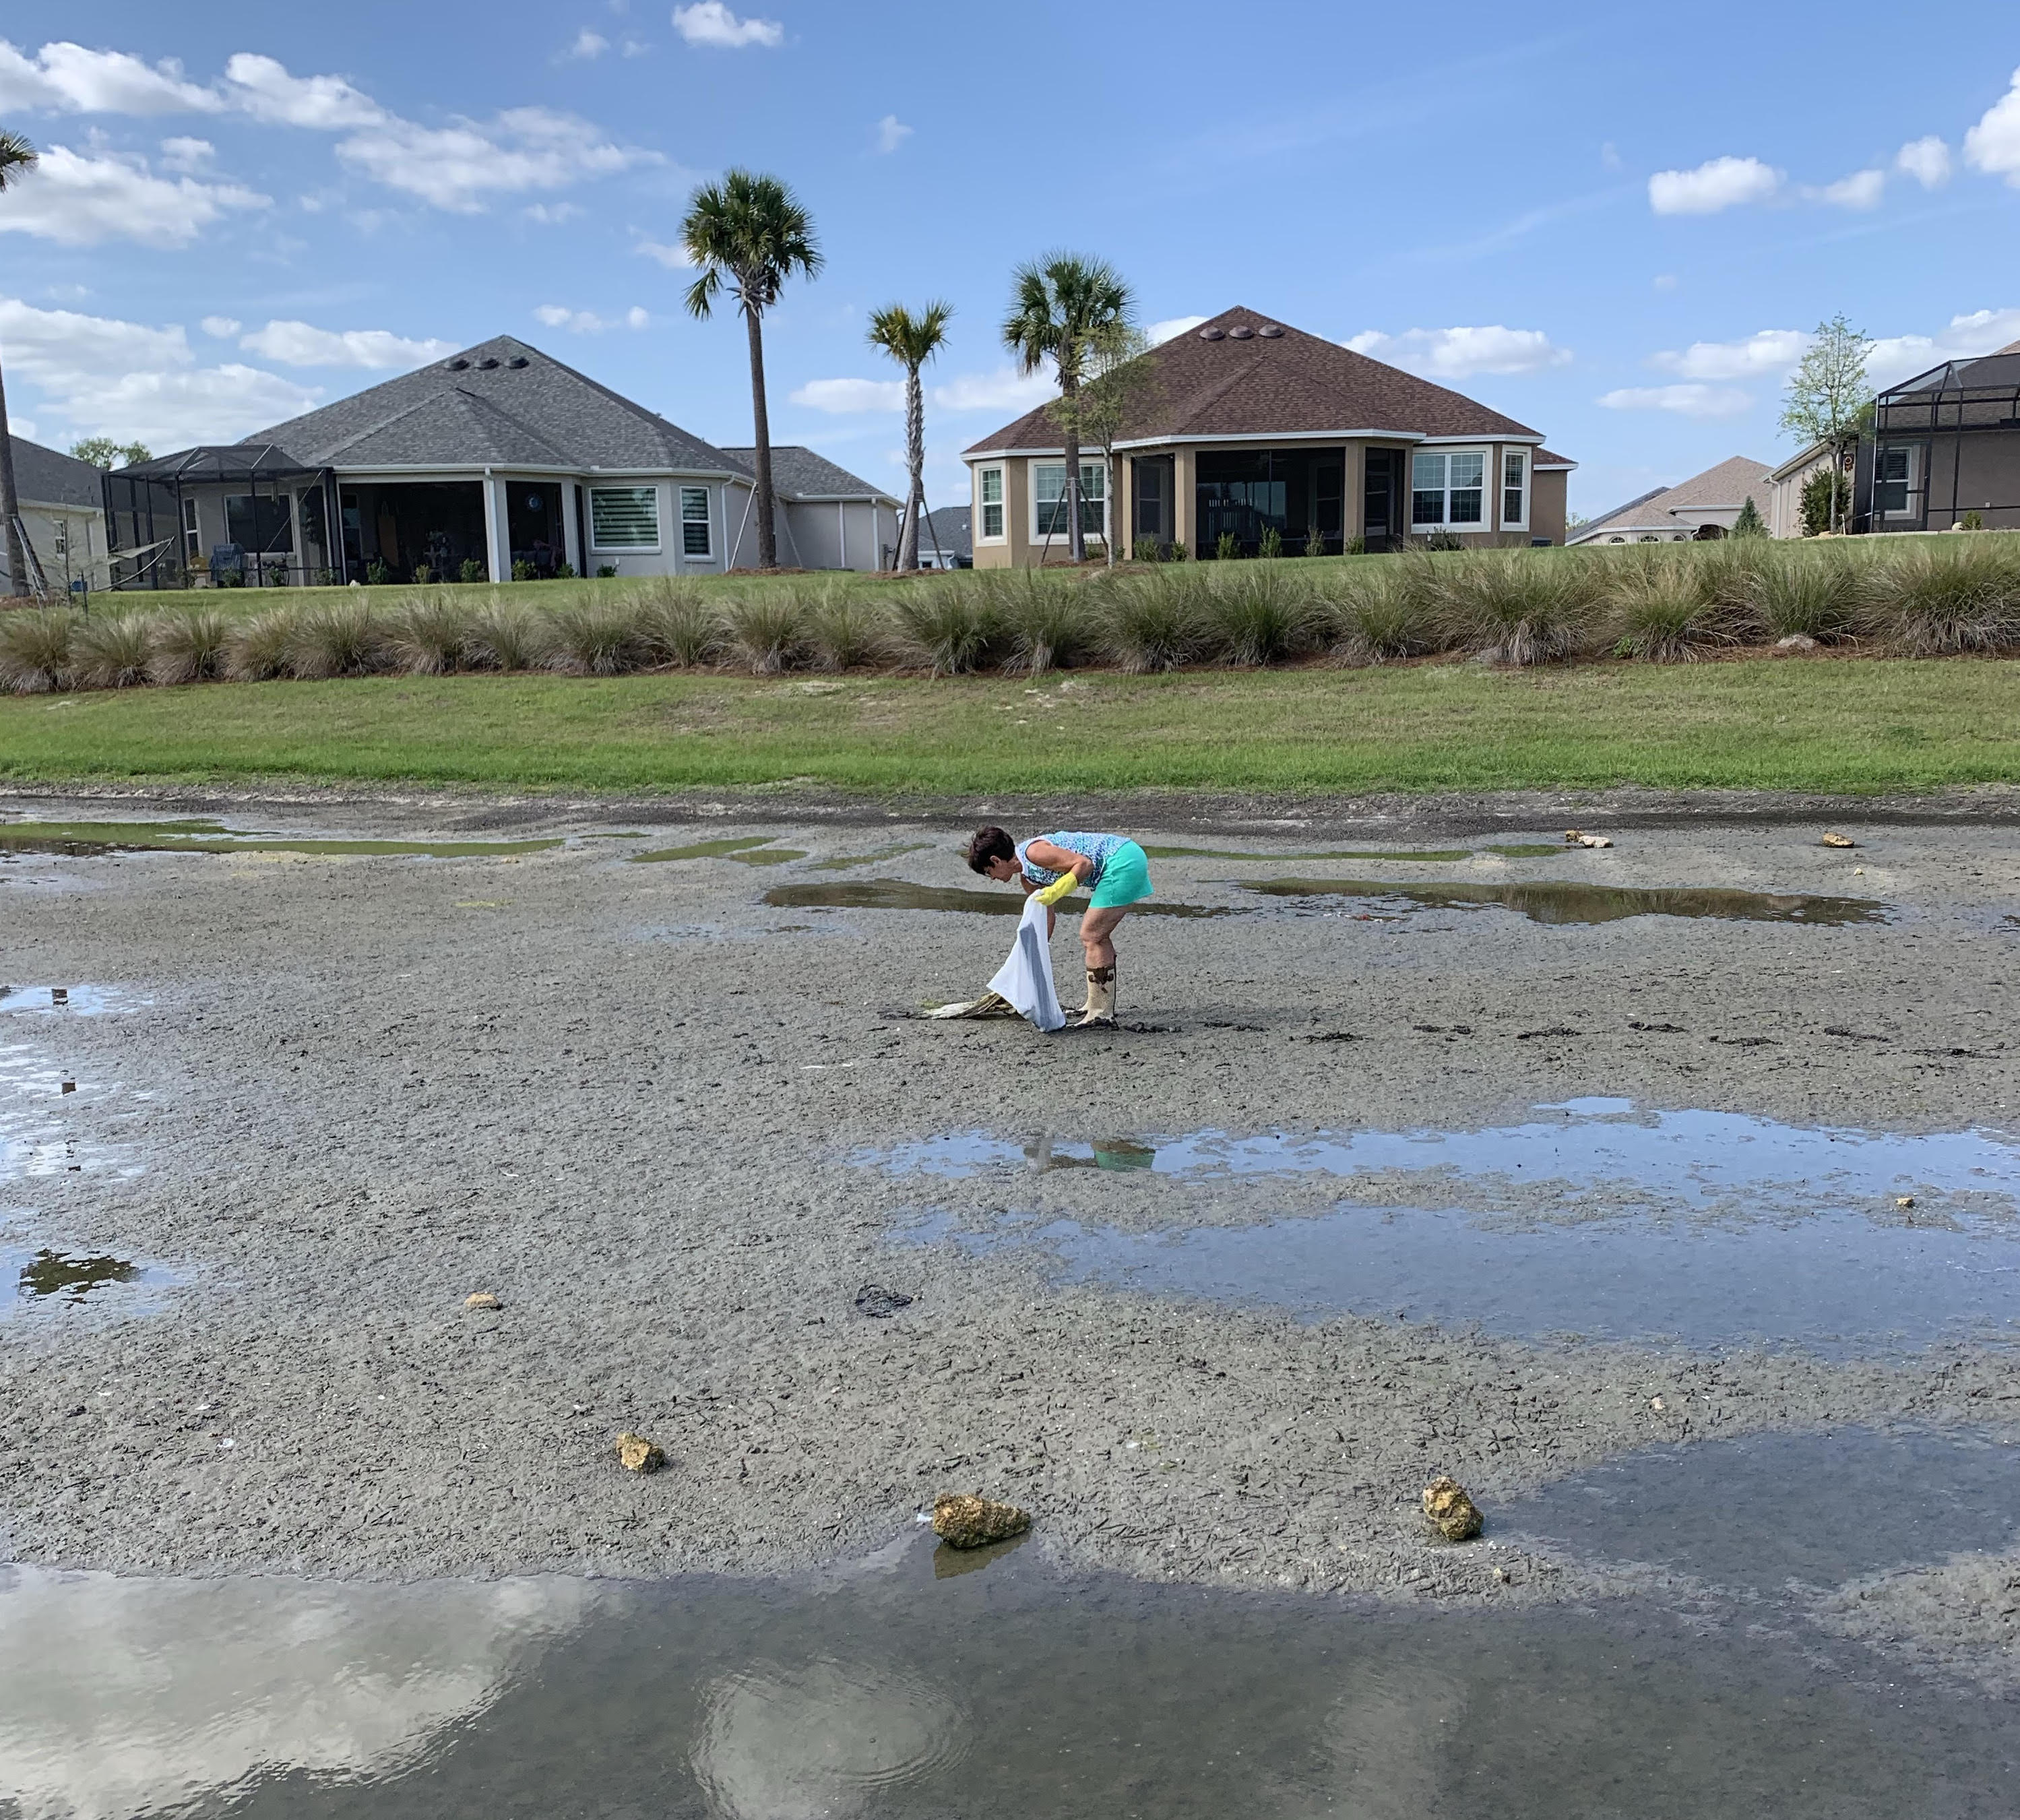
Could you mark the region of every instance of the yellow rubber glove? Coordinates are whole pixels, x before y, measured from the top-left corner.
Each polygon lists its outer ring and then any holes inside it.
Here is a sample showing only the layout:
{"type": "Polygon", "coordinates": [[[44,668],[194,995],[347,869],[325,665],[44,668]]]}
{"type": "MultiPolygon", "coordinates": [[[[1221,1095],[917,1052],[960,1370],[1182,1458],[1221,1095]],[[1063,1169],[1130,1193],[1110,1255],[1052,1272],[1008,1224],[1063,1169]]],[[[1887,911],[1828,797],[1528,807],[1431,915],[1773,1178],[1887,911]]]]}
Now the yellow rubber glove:
{"type": "Polygon", "coordinates": [[[1055,906],[1071,893],[1079,881],[1071,871],[1064,872],[1053,884],[1034,893],[1039,902],[1049,908],[1055,906]]]}

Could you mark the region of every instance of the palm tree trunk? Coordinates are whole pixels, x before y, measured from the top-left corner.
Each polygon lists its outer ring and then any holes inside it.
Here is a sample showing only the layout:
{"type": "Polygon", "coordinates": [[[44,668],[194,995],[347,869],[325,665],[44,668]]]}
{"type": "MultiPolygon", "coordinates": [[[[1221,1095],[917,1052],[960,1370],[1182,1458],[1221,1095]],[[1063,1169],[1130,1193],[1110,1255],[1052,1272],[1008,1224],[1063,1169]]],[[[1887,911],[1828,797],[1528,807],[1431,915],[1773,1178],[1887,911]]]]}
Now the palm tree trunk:
{"type": "Polygon", "coordinates": [[[28,590],[27,558],[22,545],[11,434],[8,426],[3,379],[0,379],[0,521],[5,521],[5,543],[10,592],[17,596],[25,595],[28,590]]]}
{"type": "Polygon", "coordinates": [[[743,311],[747,324],[753,399],[754,434],[759,569],[769,570],[777,568],[775,496],[762,350],[761,313],[747,303],[743,311]]]}
{"type": "Polygon", "coordinates": [[[923,476],[924,455],[923,394],[918,367],[908,367],[906,385],[906,457],[909,475],[909,489],[905,519],[897,560],[897,568],[902,571],[917,570],[921,518],[924,503],[923,476]]]}
{"type": "Polygon", "coordinates": [[[1080,515],[1079,450],[1076,430],[1071,427],[1071,406],[1077,393],[1077,387],[1063,387],[1069,407],[1069,427],[1066,430],[1064,441],[1065,474],[1065,497],[1068,518],[1069,559],[1076,566],[1084,560],[1085,550],[1080,515]]]}

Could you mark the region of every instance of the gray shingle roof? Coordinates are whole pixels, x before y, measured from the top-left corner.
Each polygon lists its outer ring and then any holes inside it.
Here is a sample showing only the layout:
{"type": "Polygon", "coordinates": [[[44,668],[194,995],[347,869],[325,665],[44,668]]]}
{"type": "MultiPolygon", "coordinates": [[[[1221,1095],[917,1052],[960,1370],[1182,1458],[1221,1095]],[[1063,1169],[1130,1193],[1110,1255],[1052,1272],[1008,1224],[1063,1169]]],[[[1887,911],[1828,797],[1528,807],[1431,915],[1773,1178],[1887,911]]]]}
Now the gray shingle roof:
{"type": "MultiPolygon", "coordinates": [[[[802,445],[772,445],[773,483],[780,495],[790,500],[892,500],[891,495],[802,445]]],[[[721,449],[739,470],[754,477],[755,445],[732,445],[721,449]]]]}
{"type": "Polygon", "coordinates": [[[24,503],[99,508],[103,504],[102,472],[94,466],[19,436],[11,436],[18,498],[24,503]]]}
{"type": "Polygon", "coordinates": [[[928,512],[921,528],[920,541],[921,550],[936,547],[952,555],[972,557],[972,506],[944,507],[928,512]]]}
{"type": "Polygon", "coordinates": [[[1674,486],[1655,489],[1577,529],[1570,542],[1589,542],[1600,535],[1649,529],[1673,530],[1691,528],[1691,521],[1677,519],[1677,513],[1738,508],[1749,496],[1755,498],[1757,510],[1766,499],[1771,465],[1749,458],[1733,457],[1674,486]]]}
{"type": "Polygon", "coordinates": [[[245,438],[279,445],[307,466],[464,467],[484,463],[700,473],[734,471],[723,452],[513,336],[502,336],[245,438]]]}

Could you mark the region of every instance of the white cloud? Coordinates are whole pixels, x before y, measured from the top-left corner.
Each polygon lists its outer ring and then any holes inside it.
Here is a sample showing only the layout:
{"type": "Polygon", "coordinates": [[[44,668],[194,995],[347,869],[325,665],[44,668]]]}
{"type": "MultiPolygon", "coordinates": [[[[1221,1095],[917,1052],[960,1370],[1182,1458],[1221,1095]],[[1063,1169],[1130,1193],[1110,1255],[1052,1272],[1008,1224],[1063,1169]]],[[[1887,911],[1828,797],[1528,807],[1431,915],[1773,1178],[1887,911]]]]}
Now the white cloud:
{"type": "Polygon", "coordinates": [[[1152,346],[1158,345],[1199,327],[1209,319],[1205,315],[1189,315],[1161,320],[1150,325],[1146,332],[1152,346]]]}
{"type": "Polygon", "coordinates": [[[1057,388],[1048,369],[1026,375],[1007,365],[988,374],[961,376],[932,388],[932,401],[943,409],[956,411],[980,410],[1027,412],[1054,396],[1057,388]]]}
{"type": "Polygon", "coordinates": [[[220,315],[209,315],[202,318],[200,325],[205,332],[216,339],[227,340],[237,337],[243,325],[238,319],[220,315]]]}
{"type": "Polygon", "coordinates": [[[1691,169],[1661,171],[1650,177],[1648,188],[1651,210],[1658,215],[1715,213],[1733,206],[1769,200],[1778,192],[1784,175],[1756,158],[1728,156],[1715,158],[1691,169]]]}
{"type": "Polygon", "coordinates": [[[1681,351],[1660,351],[1650,358],[1650,365],[1688,380],[1722,380],[1779,376],[1794,369],[1810,342],[1807,332],[1790,329],[1768,329],[1735,342],[1698,341],[1681,351]]]}
{"type": "Polygon", "coordinates": [[[1499,325],[1432,329],[1412,329],[1397,336],[1369,329],[1348,340],[1344,344],[1353,351],[1435,379],[1459,379],[1480,373],[1529,373],[1566,365],[1573,358],[1569,351],[1554,346],[1542,330],[1510,329],[1499,325]]]}
{"type": "Polygon", "coordinates": [[[905,402],[905,385],[903,381],[848,378],[812,380],[789,394],[790,403],[830,413],[840,415],[903,410],[905,402]]]}
{"type": "Polygon", "coordinates": [[[10,410],[9,416],[9,428],[10,434],[26,440],[35,441],[38,439],[38,430],[35,422],[10,410]]]}
{"type": "Polygon", "coordinates": [[[1804,190],[1804,197],[1832,205],[1859,210],[1869,210],[1877,207],[1884,198],[1885,173],[1878,169],[1866,169],[1827,185],[1804,190]]]}
{"type": "Polygon", "coordinates": [[[587,310],[572,310],[563,305],[550,303],[536,307],[533,313],[536,318],[547,326],[564,329],[572,333],[598,333],[620,326],[640,330],[650,325],[650,315],[643,307],[634,305],[620,316],[605,318],[587,310]]]}
{"type": "Polygon", "coordinates": [[[671,16],[675,30],[689,44],[731,49],[755,46],[775,48],[783,42],[784,30],[779,23],[754,18],[739,20],[721,0],[697,0],[696,4],[675,5],[671,16]]]}
{"type": "Polygon", "coordinates": [[[1652,282],[1652,288],[1660,292],[1673,292],[1678,287],[1679,280],[1675,274],[1662,274],[1657,275],[1652,282]]]}
{"type": "Polygon", "coordinates": [[[463,119],[446,128],[428,128],[391,116],[339,142],[336,152],[342,161],[391,187],[405,191],[449,212],[477,213],[492,194],[558,190],[585,177],[607,175],[658,159],[656,154],[613,143],[589,122],[541,107],[507,110],[487,124],[463,119]]]}
{"type": "Polygon", "coordinates": [[[1910,334],[1875,340],[1868,361],[1868,376],[1876,389],[1883,389],[1949,360],[1980,357],[2020,338],[2020,307],[1996,310],[1985,310],[1953,317],[1946,328],[1932,336],[1910,334]]]}
{"type": "Polygon", "coordinates": [[[1908,143],[1902,147],[1895,162],[1898,170],[1916,179],[1926,189],[1938,188],[1948,182],[1953,172],[1952,154],[1945,140],[1932,134],[1908,143]]]}
{"type": "Polygon", "coordinates": [[[914,129],[899,122],[895,114],[888,114],[877,122],[876,128],[876,151],[882,155],[896,152],[906,139],[912,136],[914,129]]]}
{"type": "Polygon", "coordinates": [[[173,172],[195,176],[205,171],[215,162],[215,147],[209,141],[199,138],[173,136],[162,141],[161,147],[162,166],[173,172]]]}
{"type": "Polygon", "coordinates": [[[296,320],[274,320],[242,338],[240,347],[283,365],[303,367],[347,367],[373,371],[408,370],[454,352],[456,343],[436,339],[415,340],[380,329],[330,331],[296,320]]]}
{"type": "Polygon", "coordinates": [[[236,362],[199,368],[181,326],[157,327],[66,311],[44,311],[15,299],[0,298],[0,341],[7,350],[9,377],[37,389],[42,409],[67,424],[68,438],[102,434],[166,450],[198,442],[228,441],[314,406],[322,394],[272,373],[236,362]]]}
{"type": "Polygon", "coordinates": [[[24,232],[71,245],[93,245],[110,238],[123,238],[163,249],[186,245],[227,211],[268,208],[271,200],[237,184],[202,183],[185,176],[172,180],[153,175],[142,160],[115,155],[93,158],[55,145],[43,153],[38,165],[0,196],[0,232],[24,232]]]}
{"type": "Polygon", "coordinates": [[[99,112],[146,116],[193,111],[219,112],[225,104],[216,93],[184,79],[180,64],[169,60],[153,67],[124,53],[91,50],[68,41],[47,44],[31,59],[5,39],[0,39],[0,109],[20,111],[99,112]]]}
{"type": "Polygon", "coordinates": [[[1692,418],[1709,419],[1738,416],[1752,406],[1752,394],[1738,389],[1696,383],[1680,383],[1656,387],[1618,389],[1604,394],[1597,401],[1601,406],[1613,409],[1651,409],[1669,412],[1692,418]]]}
{"type": "Polygon", "coordinates": [[[609,40],[590,29],[583,27],[564,55],[565,59],[572,60],[594,60],[610,49],[609,40]]]}
{"type": "Polygon", "coordinates": [[[1967,132],[1963,147],[1965,160],[1976,169],[1990,174],[2004,176],[2010,184],[2020,187],[2020,70],[2015,70],[2008,91],[1967,132]]]}
{"type": "Polygon", "coordinates": [[[388,118],[386,111],[343,78],[332,76],[295,77],[276,59],[242,52],[227,60],[226,74],[234,104],[263,122],[328,131],[375,125],[388,118]]]}
{"type": "Polygon", "coordinates": [[[668,270],[693,269],[693,262],[683,246],[661,242],[649,238],[640,238],[634,244],[633,250],[637,254],[651,258],[668,270]]]}

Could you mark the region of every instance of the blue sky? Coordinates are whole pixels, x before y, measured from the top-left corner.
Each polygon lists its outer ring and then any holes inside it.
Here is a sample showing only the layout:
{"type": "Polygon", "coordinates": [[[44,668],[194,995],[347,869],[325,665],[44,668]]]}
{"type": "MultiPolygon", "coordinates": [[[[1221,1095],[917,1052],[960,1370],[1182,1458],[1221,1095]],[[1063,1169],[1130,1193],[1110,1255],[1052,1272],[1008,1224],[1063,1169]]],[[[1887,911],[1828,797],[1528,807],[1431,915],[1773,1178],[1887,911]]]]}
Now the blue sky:
{"type": "Polygon", "coordinates": [[[2020,16],[2011,5],[1702,5],[1691,11],[1571,3],[1538,13],[1448,0],[1435,9],[1174,1],[1154,9],[1030,0],[1019,8],[652,0],[354,0],[340,8],[15,2],[0,19],[0,119],[43,149],[42,169],[0,200],[0,337],[16,428],[60,446],[96,431],[168,448],[231,438],[498,332],[517,333],[715,442],[750,440],[748,381],[738,325],[685,317],[678,223],[693,183],[736,163],[785,177],[812,210],[829,264],[817,282],[794,286],[767,328],[773,430],[896,489],[903,474],[893,367],[863,342],[869,311],[944,296],[958,312],[928,393],[929,496],[965,497],[957,451],[1044,394],[1011,370],[996,336],[1015,262],[1057,246],[1108,257],[1132,283],[1146,327],[1246,304],[1437,379],[1533,425],[1574,460],[1573,507],[1589,514],[1736,453],[1775,459],[1778,391],[1808,329],[1839,309],[1876,340],[1878,380],[2020,339],[2020,16]]]}

